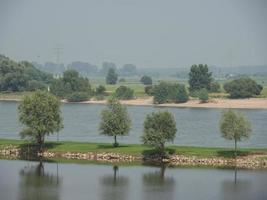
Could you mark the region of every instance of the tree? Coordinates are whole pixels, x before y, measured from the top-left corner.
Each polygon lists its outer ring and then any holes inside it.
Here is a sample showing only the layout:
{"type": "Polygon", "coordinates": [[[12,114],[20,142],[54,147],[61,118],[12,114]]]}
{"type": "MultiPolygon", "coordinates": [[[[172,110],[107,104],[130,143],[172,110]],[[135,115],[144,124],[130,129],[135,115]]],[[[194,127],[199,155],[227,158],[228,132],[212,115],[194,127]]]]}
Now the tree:
{"type": "Polygon", "coordinates": [[[88,96],[90,96],[92,92],[91,90],[91,86],[89,82],[88,78],[86,78],[79,76],[79,74],[76,70],[70,69],[71,70],[67,70],[63,73],[63,77],[59,79],[53,81],[50,89],[53,94],[59,97],[64,98],[68,97],[73,94],[71,93],[80,92],[87,93],[88,96]]]}
{"type": "Polygon", "coordinates": [[[221,117],[220,124],[220,130],[223,138],[230,140],[234,140],[235,148],[235,158],[237,155],[237,143],[239,140],[240,142],[242,138],[249,138],[250,135],[252,130],[251,131],[251,126],[249,121],[248,121],[244,115],[237,113],[236,114],[233,110],[229,109],[229,110],[223,112],[221,117]]]}
{"type": "Polygon", "coordinates": [[[210,85],[210,92],[212,92],[216,93],[221,92],[221,86],[218,82],[212,81],[210,85]]]}
{"type": "Polygon", "coordinates": [[[163,82],[158,83],[160,84],[154,86],[153,89],[154,104],[155,103],[156,103],[160,104],[168,102],[181,103],[188,101],[189,98],[186,90],[184,85],[182,84],[175,84],[163,82]]]}
{"type": "Polygon", "coordinates": [[[110,84],[115,85],[117,82],[118,76],[116,72],[115,73],[115,69],[111,68],[108,70],[108,73],[106,77],[106,84],[110,84]]]}
{"type": "Polygon", "coordinates": [[[254,95],[259,95],[261,92],[263,88],[263,87],[250,78],[244,77],[237,79],[224,84],[224,88],[227,93],[229,93],[231,98],[246,98],[251,97],[254,95]]]}
{"type": "Polygon", "coordinates": [[[22,138],[28,137],[38,144],[39,148],[39,152],[42,152],[42,147],[44,143],[45,136],[53,133],[58,131],[63,128],[60,107],[60,102],[56,97],[52,95],[47,92],[42,91],[38,91],[30,95],[24,97],[18,108],[19,114],[19,121],[27,127],[20,132],[22,138]]]}
{"type": "Polygon", "coordinates": [[[145,120],[144,123],[144,133],[142,137],[144,144],[152,145],[153,146],[157,149],[163,154],[165,150],[165,143],[168,142],[173,141],[177,132],[175,119],[171,113],[166,111],[164,112],[158,111],[160,112],[154,112],[150,114],[147,115],[145,120]]]}
{"type": "Polygon", "coordinates": [[[100,134],[102,134],[115,137],[114,138],[114,142],[113,146],[116,147],[120,144],[117,141],[117,136],[121,136],[128,135],[131,127],[131,121],[127,112],[127,108],[125,106],[121,105],[119,101],[115,98],[113,97],[108,100],[108,104],[106,109],[104,109],[101,113],[101,120],[99,128],[100,132],[101,130],[100,134]]]}
{"type": "Polygon", "coordinates": [[[133,89],[130,88],[125,86],[121,86],[117,88],[115,92],[115,97],[122,100],[126,100],[133,99],[134,97],[134,93],[133,89]]]}
{"type": "Polygon", "coordinates": [[[212,79],[212,74],[209,70],[207,65],[200,64],[198,65],[192,65],[191,69],[190,70],[189,77],[189,81],[190,89],[189,87],[190,92],[192,92],[196,90],[201,90],[199,89],[205,88],[208,90],[210,90],[210,86],[212,79]]]}
{"type": "Polygon", "coordinates": [[[148,76],[144,75],[146,76],[143,76],[141,77],[140,82],[144,84],[145,85],[152,85],[152,78],[148,76]]]}
{"type": "Polygon", "coordinates": [[[103,85],[99,85],[96,89],[96,95],[104,95],[106,90],[106,89],[103,85]]]}
{"type": "Polygon", "coordinates": [[[201,103],[205,103],[208,102],[209,98],[209,95],[207,89],[204,88],[202,89],[198,92],[199,101],[200,99],[201,103]]]}

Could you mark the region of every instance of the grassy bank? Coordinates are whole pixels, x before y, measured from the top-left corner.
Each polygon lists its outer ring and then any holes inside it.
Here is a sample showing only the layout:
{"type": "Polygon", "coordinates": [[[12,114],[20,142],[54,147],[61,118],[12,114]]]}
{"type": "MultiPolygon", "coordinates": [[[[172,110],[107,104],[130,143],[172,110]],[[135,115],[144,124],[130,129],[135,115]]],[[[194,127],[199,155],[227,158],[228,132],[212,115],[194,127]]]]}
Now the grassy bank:
{"type": "MultiPolygon", "coordinates": [[[[113,153],[117,153],[131,155],[138,155],[151,154],[155,152],[151,147],[139,144],[120,144],[120,146],[116,148],[112,148],[112,144],[104,143],[98,143],[76,142],[69,142],[45,142],[45,149],[50,152],[61,152],[59,153],[68,152],[82,152],[80,153],[89,152],[96,152],[100,153],[102,152],[113,153]]],[[[167,151],[171,154],[177,154],[187,156],[212,157],[233,157],[233,149],[231,148],[202,147],[175,146],[168,146],[167,151]]],[[[267,155],[267,148],[256,149],[252,148],[241,148],[237,151],[239,156],[255,155],[267,155]]],[[[9,144],[20,148],[25,147],[28,143],[24,141],[20,140],[12,140],[0,139],[0,149],[6,148],[9,144]]]]}

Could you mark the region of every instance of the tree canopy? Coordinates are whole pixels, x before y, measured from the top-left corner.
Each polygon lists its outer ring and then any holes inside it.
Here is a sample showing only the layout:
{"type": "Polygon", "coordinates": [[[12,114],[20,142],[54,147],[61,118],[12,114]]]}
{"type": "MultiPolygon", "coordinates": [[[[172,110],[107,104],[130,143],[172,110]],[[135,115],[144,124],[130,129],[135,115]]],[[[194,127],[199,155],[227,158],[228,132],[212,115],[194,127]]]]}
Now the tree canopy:
{"type": "Polygon", "coordinates": [[[112,68],[111,67],[108,71],[106,78],[106,84],[116,85],[114,84],[116,84],[118,79],[118,74],[114,71],[116,70],[112,68]]]}
{"type": "Polygon", "coordinates": [[[29,137],[39,145],[39,150],[42,150],[42,146],[44,142],[45,136],[59,131],[63,127],[60,108],[60,101],[56,97],[49,93],[44,91],[38,91],[30,95],[24,97],[18,108],[19,114],[19,118],[20,122],[26,126],[26,128],[22,130],[20,134],[22,138],[29,137]]]}
{"type": "Polygon", "coordinates": [[[149,76],[144,75],[144,76],[141,77],[140,82],[144,84],[145,85],[152,85],[152,78],[149,76]]]}
{"type": "Polygon", "coordinates": [[[67,98],[73,94],[71,93],[81,92],[79,93],[83,92],[85,95],[86,93],[88,97],[88,99],[91,94],[92,93],[90,84],[88,78],[86,78],[79,76],[79,74],[76,70],[70,69],[71,70],[67,70],[63,73],[63,77],[58,79],[54,80],[50,88],[52,93],[57,96],[63,98],[67,98]]]}
{"type": "Polygon", "coordinates": [[[207,88],[205,89],[210,90],[210,86],[212,81],[212,74],[209,70],[207,65],[200,64],[198,65],[192,65],[190,70],[189,77],[189,83],[190,87],[189,88],[190,92],[191,92],[202,89],[203,88],[207,88]]]}
{"type": "Polygon", "coordinates": [[[121,86],[117,88],[114,95],[115,95],[115,97],[121,100],[129,100],[134,98],[134,90],[126,86],[121,86]]]}
{"type": "Polygon", "coordinates": [[[160,104],[168,102],[178,103],[182,103],[188,101],[189,97],[185,87],[183,84],[176,84],[164,82],[160,82],[159,84],[154,86],[152,91],[154,99],[154,103],[160,104]]]}
{"type": "Polygon", "coordinates": [[[13,92],[24,91],[32,91],[40,89],[45,89],[47,86],[47,84],[51,83],[53,79],[52,75],[41,71],[34,67],[31,63],[24,61],[20,62],[16,62],[12,60],[7,57],[0,55],[0,91],[9,91],[13,92]]]}
{"type": "Polygon", "coordinates": [[[113,97],[108,100],[107,108],[102,111],[101,114],[101,120],[99,128],[100,132],[101,130],[100,134],[102,134],[115,137],[114,138],[114,147],[116,147],[120,144],[117,143],[117,136],[123,136],[129,134],[129,133],[131,126],[131,121],[129,116],[127,112],[127,108],[125,106],[121,105],[119,101],[115,98],[113,97]]]}
{"type": "Polygon", "coordinates": [[[263,87],[250,78],[246,77],[241,77],[243,78],[236,79],[227,83],[224,84],[224,88],[227,93],[229,93],[231,98],[246,98],[251,97],[254,95],[259,95],[261,92],[263,88],[263,87]]]}
{"type": "Polygon", "coordinates": [[[144,132],[142,138],[144,144],[152,145],[162,153],[164,152],[165,148],[165,143],[173,141],[177,132],[175,119],[171,113],[166,111],[163,112],[161,111],[157,112],[154,112],[150,114],[147,115],[145,120],[144,123],[144,132]]]}
{"type": "Polygon", "coordinates": [[[242,138],[249,138],[250,135],[252,131],[250,122],[247,120],[245,116],[239,113],[236,113],[232,110],[230,109],[226,111],[223,111],[220,122],[220,129],[222,136],[223,137],[228,140],[234,140],[235,142],[235,155],[237,155],[237,141],[241,141],[242,138]]]}

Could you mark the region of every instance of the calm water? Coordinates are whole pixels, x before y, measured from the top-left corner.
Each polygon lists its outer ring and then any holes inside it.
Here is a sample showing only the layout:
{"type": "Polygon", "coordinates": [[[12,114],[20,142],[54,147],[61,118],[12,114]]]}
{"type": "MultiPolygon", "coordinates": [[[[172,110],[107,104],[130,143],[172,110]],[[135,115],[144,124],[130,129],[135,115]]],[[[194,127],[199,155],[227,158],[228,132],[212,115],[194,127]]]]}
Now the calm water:
{"type": "MultiPolygon", "coordinates": [[[[128,143],[140,143],[140,137],[142,133],[144,119],[147,114],[155,111],[167,109],[175,116],[178,132],[174,144],[183,145],[206,146],[232,146],[232,141],[226,141],[220,136],[219,127],[219,121],[222,109],[180,108],[160,108],[140,106],[128,106],[128,111],[132,120],[132,130],[128,136],[119,138],[119,142],[128,143]]],[[[99,134],[98,128],[100,119],[100,112],[105,107],[104,105],[82,104],[62,104],[62,110],[64,121],[64,129],[59,134],[60,140],[86,141],[97,142],[113,142],[113,139],[99,134]]],[[[239,111],[247,115],[252,124],[253,134],[249,140],[241,142],[239,145],[245,147],[267,147],[267,110],[251,109],[240,109],[239,111]]],[[[21,126],[18,121],[17,110],[17,103],[13,102],[0,102],[0,138],[19,138],[18,134],[22,127],[21,126]]],[[[51,140],[56,140],[56,135],[48,137],[51,140]]]]}
{"type": "Polygon", "coordinates": [[[197,168],[193,169],[177,168],[163,168],[139,166],[123,167],[117,167],[105,165],[79,164],[68,164],[46,163],[19,161],[14,161],[0,160],[0,199],[7,200],[61,200],[85,199],[96,200],[135,200],[139,199],[150,200],[171,200],[184,199],[189,200],[194,199],[213,200],[215,199],[220,200],[230,199],[241,200],[265,200],[267,197],[267,192],[266,188],[267,182],[267,171],[256,171],[212,169],[203,169],[197,168]]]}

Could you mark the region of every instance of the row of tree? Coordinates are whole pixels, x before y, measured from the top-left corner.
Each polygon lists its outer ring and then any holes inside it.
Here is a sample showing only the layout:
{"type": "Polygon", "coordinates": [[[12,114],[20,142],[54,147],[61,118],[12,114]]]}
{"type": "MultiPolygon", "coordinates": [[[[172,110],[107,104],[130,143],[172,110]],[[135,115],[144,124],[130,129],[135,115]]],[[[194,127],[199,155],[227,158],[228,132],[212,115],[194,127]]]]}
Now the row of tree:
{"type": "MultiPolygon", "coordinates": [[[[18,107],[19,113],[19,121],[27,127],[20,132],[22,138],[28,137],[37,143],[39,147],[39,151],[42,153],[45,136],[59,131],[63,126],[60,108],[60,103],[58,99],[50,93],[42,91],[38,91],[33,94],[25,97],[18,107]]],[[[142,138],[143,143],[153,146],[163,156],[165,152],[165,143],[173,141],[177,131],[176,122],[172,114],[167,111],[159,111],[147,115],[144,124],[144,132],[142,138]]],[[[114,137],[114,147],[118,147],[117,136],[123,136],[129,134],[131,127],[131,120],[128,114],[126,107],[121,104],[115,97],[109,99],[107,106],[108,107],[101,112],[101,120],[99,128],[101,134],[102,134],[114,137]]],[[[237,141],[239,141],[243,138],[248,138],[251,132],[251,126],[246,117],[231,110],[227,110],[222,113],[222,117],[220,123],[220,129],[223,137],[227,139],[235,141],[235,153],[237,150],[237,141]]]]}

